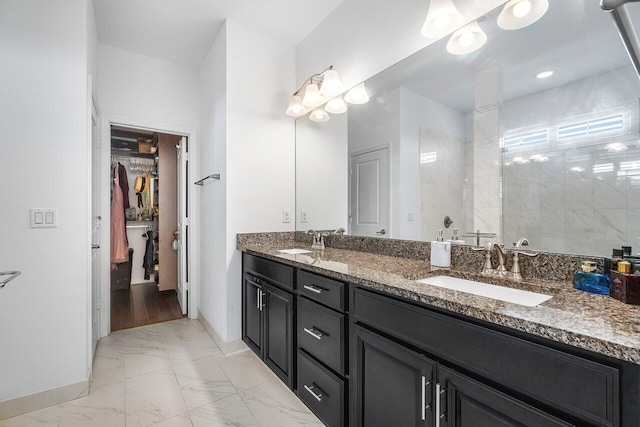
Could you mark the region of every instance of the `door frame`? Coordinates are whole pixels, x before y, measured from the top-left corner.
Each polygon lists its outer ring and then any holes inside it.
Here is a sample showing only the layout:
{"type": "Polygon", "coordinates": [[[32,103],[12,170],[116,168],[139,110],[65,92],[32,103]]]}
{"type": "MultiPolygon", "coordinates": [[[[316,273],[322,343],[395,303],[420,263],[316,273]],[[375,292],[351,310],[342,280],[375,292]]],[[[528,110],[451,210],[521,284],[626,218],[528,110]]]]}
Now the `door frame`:
{"type": "MultiPolygon", "coordinates": [[[[197,249],[199,242],[199,217],[197,213],[199,204],[199,193],[194,183],[198,176],[199,166],[197,161],[190,159],[197,159],[198,148],[197,129],[193,127],[158,122],[154,122],[127,117],[109,115],[102,118],[101,123],[101,140],[106,147],[107,141],[110,148],[111,130],[112,125],[184,136],[188,137],[189,151],[189,169],[186,179],[189,184],[188,210],[189,214],[189,243],[188,247],[189,255],[186,267],[189,273],[188,294],[188,311],[190,319],[197,319],[198,313],[197,309],[199,277],[198,277],[200,258],[197,249]]],[[[110,315],[111,304],[110,297],[110,227],[102,226],[101,231],[101,240],[104,244],[101,253],[101,293],[105,296],[102,300],[100,325],[102,338],[111,333],[110,315]]],[[[103,180],[101,190],[101,198],[103,210],[103,224],[110,224],[110,209],[104,208],[110,205],[110,180],[103,180]]],[[[105,155],[103,150],[101,162],[103,170],[110,170],[110,156],[105,155]]]]}
{"type": "Polygon", "coordinates": [[[387,192],[388,200],[387,209],[388,225],[387,229],[389,233],[387,238],[391,239],[393,230],[392,225],[393,221],[392,216],[392,199],[393,195],[392,190],[392,175],[391,152],[391,148],[390,143],[386,145],[381,145],[364,149],[351,152],[348,153],[348,234],[352,235],[352,175],[352,170],[351,168],[353,157],[378,151],[385,149],[387,150],[388,188],[387,192]]]}

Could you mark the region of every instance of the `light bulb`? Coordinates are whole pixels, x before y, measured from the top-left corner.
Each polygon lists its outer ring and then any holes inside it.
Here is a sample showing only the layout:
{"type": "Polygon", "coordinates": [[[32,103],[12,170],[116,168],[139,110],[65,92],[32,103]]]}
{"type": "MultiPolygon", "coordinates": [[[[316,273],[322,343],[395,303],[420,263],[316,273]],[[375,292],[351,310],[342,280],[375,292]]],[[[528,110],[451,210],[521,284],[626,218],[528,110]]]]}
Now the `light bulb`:
{"type": "Polygon", "coordinates": [[[320,88],[320,94],[329,97],[333,97],[345,91],[345,89],[343,85],[338,76],[337,70],[330,69],[324,72],[324,78],[320,88]]]}
{"type": "Polygon", "coordinates": [[[424,37],[432,39],[438,39],[450,33],[460,26],[463,22],[463,17],[454,4],[452,0],[431,0],[429,6],[426,18],[422,28],[421,33],[424,37]]]}
{"type": "Polygon", "coordinates": [[[505,30],[515,30],[523,28],[534,23],[544,16],[549,9],[549,0],[511,0],[506,3],[497,20],[498,26],[505,30]]]}
{"type": "Polygon", "coordinates": [[[302,101],[302,105],[306,107],[313,107],[319,104],[322,100],[317,84],[313,83],[306,86],[305,93],[304,97],[302,101]]]}
{"type": "Polygon", "coordinates": [[[318,122],[325,122],[329,120],[330,118],[328,114],[324,109],[324,108],[320,107],[312,111],[309,117],[311,121],[318,122]]]}
{"type": "Polygon", "coordinates": [[[366,90],[364,83],[360,83],[360,84],[354,87],[348,91],[344,98],[348,103],[353,104],[363,104],[369,101],[369,97],[366,90]]]}
{"type": "Polygon", "coordinates": [[[525,16],[530,13],[532,6],[531,2],[528,0],[522,0],[513,6],[513,13],[515,17],[520,18],[524,17],[525,16]]]}
{"type": "Polygon", "coordinates": [[[555,71],[556,70],[546,70],[535,74],[534,77],[537,79],[545,79],[550,77],[554,75],[555,71]]]}
{"type": "Polygon", "coordinates": [[[305,110],[301,103],[301,99],[299,95],[296,95],[292,96],[288,107],[286,111],[286,115],[293,117],[297,117],[303,114],[305,110]]]}
{"type": "Polygon", "coordinates": [[[474,34],[470,32],[462,34],[459,38],[459,44],[464,47],[466,47],[470,46],[473,42],[475,38],[474,34]]]}
{"type": "Polygon", "coordinates": [[[329,101],[325,106],[326,111],[332,114],[341,114],[347,111],[347,107],[345,103],[344,99],[342,95],[341,95],[329,101]]]}
{"type": "Polygon", "coordinates": [[[471,53],[481,48],[487,42],[487,36],[476,21],[474,21],[453,33],[446,47],[449,53],[456,55],[463,55],[471,53]]]}

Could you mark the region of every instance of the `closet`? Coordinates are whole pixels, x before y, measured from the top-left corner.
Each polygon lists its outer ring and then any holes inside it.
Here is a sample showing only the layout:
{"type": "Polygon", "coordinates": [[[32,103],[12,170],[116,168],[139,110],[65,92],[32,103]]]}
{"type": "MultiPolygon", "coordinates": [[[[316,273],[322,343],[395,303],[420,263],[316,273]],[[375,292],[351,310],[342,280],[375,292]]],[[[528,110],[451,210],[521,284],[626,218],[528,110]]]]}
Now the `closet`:
{"type": "Polygon", "coordinates": [[[115,126],[111,128],[111,166],[110,170],[111,194],[111,321],[112,331],[183,317],[176,293],[178,282],[178,248],[176,237],[178,218],[178,197],[177,146],[181,140],[179,136],[115,126]]]}

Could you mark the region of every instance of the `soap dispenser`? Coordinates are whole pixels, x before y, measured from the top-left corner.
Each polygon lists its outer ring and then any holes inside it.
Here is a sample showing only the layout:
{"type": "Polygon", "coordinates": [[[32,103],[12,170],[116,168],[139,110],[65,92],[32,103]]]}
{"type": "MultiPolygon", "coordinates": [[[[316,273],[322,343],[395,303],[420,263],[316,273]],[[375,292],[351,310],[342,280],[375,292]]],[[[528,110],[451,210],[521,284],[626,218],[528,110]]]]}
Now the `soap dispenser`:
{"type": "Polygon", "coordinates": [[[451,242],[445,242],[443,234],[445,230],[438,230],[438,235],[437,240],[431,242],[431,267],[447,268],[451,267],[451,242]]]}
{"type": "Polygon", "coordinates": [[[456,228],[453,229],[453,234],[452,238],[447,240],[447,242],[451,242],[451,244],[456,245],[463,245],[467,243],[463,240],[459,238],[458,233],[458,229],[456,228]]]}

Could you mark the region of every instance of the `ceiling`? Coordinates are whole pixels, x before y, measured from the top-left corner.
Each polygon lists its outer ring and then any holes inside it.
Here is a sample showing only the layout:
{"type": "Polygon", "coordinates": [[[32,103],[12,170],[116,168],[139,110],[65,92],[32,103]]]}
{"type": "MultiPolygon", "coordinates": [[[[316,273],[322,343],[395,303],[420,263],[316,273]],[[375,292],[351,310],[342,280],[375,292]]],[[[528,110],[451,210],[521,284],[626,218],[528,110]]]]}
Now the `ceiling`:
{"type": "MultiPolygon", "coordinates": [[[[485,15],[489,18],[480,24],[488,36],[488,41],[481,49],[469,55],[457,56],[449,54],[446,49],[448,37],[435,43],[379,74],[366,83],[371,95],[382,94],[400,86],[465,113],[474,109],[474,79],[477,72],[492,67],[501,67],[503,75],[503,95],[505,101],[539,92],[629,65],[630,61],[627,56],[610,15],[601,10],[597,1],[572,0],[551,0],[549,12],[535,24],[517,31],[504,31],[497,27],[496,20],[501,7],[485,15]],[[555,76],[545,80],[538,80],[533,77],[535,73],[548,69],[557,69],[555,76]]],[[[628,8],[634,22],[640,22],[640,5],[630,4],[628,8]]]]}
{"type": "Polygon", "coordinates": [[[93,0],[99,40],[102,43],[160,59],[195,69],[199,67],[225,20],[229,19],[254,30],[295,46],[301,41],[344,0],[325,0],[321,1],[301,0],[100,0],[93,0]]]}

